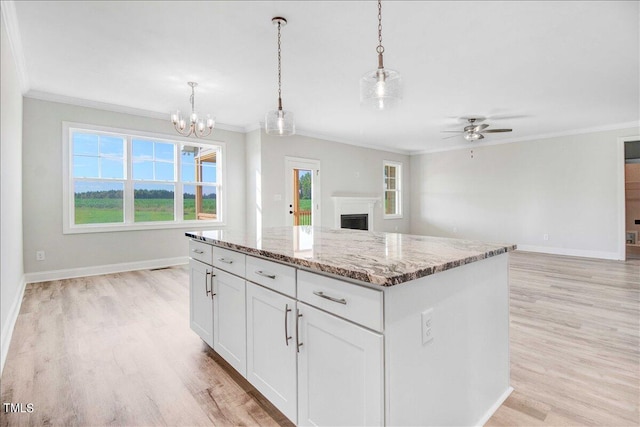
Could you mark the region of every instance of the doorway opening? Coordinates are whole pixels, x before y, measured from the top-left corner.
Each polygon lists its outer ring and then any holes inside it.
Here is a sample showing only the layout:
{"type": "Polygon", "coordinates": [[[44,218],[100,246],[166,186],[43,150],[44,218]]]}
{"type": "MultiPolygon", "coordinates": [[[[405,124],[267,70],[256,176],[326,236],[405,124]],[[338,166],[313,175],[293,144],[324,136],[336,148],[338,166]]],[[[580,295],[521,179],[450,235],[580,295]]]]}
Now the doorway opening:
{"type": "Polygon", "coordinates": [[[634,141],[625,141],[624,146],[625,170],[624,174],[625,178],[625,227],[626,259],[640,259],[640,140],[634,141]]]}

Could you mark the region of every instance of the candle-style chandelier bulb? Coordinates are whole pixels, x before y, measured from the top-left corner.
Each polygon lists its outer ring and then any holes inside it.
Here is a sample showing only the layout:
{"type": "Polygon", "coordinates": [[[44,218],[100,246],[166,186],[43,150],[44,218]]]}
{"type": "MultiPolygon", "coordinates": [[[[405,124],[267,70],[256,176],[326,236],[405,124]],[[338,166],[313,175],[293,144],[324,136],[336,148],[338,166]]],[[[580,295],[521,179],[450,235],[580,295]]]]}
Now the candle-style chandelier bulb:
{"type": "Polygon", "coordinates": [[[215,125],[215,119],[208,114],[206,120],[205,120],[199,116],[195,109],[195,87],[199,84],[196,82],[188,82],[192,92],[190,98],[191,112],[188,117],[189,122],[189,126],[187,129],[187,120],[182,115],[179,110],[171,114],[171,121],[174,127],[179,134],[186,137],[193,135],[198,138],[203,138],[210,135],[215,125]]]}

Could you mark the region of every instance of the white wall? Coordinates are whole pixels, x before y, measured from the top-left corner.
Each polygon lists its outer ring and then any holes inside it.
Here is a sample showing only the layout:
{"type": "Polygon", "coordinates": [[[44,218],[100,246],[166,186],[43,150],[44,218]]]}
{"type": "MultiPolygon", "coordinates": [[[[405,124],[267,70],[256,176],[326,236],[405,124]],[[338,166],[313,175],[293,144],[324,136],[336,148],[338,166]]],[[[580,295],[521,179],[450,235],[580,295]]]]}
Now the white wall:
{"type": "MultiPolygon", "coordinates": [[[[67,121],[165,134],[169,137],[176,135],[169,121],[65,104],[25,98],[24,105],[24,165],[23,169],[24,199],[24,262],[27,278],[41,277],[32,273],[59,270],[77,269],[86,273],[85,269],[100,266],[161,260],[171,261],[178,257],[187,257],[188,247],[184,232],[194,226],[173,229],[63,235],[62,230],[62,122],[67,121]],[[45,250],[47,260],[35,261],[35,250],[45,250]]],[[[245,149],[244,134],[216,129],[209,139],[226,142],[226,185],[228,201],[226,205],[228,226],[243,230],[245,225],[245,149]]]]}
{"type": "Polygon", "coordinates": [[[287,212],[285,192],[285,156],[320,160],[322,226],[334,227],[334,207],[331,195],[355,195],[379,197],[381,201],[374,208],[373,228],[377,231],[400,232],[409,232],[410,220],[409,196],[411,189],[409,156],[400,154],[348,145],[336,142],[298,135],[287,137],[270,136],[262,132],[261,137],[263,223],[264,227],[285,225],[287,212]],[[403,218],[386,220],[382,218],[383,174],[383,160],[390,160],[403,163],[403,218]],[[281,200],[276,200],[277,195],[281,195],[281,200]]]}
{"type": "Polygon", "coordinates": [[[262,214],[262,193],[261,189],[262,185],[261,162],[261,131],[258,129],[246,134],[246,208],[246,230],[251,233],[255,233],[262,228],[261,218],[262,214]]]}
{"type": "Polygon", "coordinates": [[[473,159],[469,149],[413,156],[411,160],[412,190],[411,233],[485,240],[518,244],[520,249],[571,255],[617,259],[619,255],[620,181],[623,160],[620,156],[618,137],[639,134],[639,129],[627,129],[499,145],[473,147],[473,159]],[[544,241],[543,234],[548,234],[550,240],[544,241]]]}
{"type": "Polygon", "coordinates": [[[1,101],[0,116],[0,275],[0,324],[1,336],[0,349],[1,353],[0,372],[3,368],[13,328],[18,312],[24,288],[23,252],[22,187],[22,114],[23,101],[15,61],[10,44],[4,19],[0,19],[1,46],[0,97],[1,101]]]}

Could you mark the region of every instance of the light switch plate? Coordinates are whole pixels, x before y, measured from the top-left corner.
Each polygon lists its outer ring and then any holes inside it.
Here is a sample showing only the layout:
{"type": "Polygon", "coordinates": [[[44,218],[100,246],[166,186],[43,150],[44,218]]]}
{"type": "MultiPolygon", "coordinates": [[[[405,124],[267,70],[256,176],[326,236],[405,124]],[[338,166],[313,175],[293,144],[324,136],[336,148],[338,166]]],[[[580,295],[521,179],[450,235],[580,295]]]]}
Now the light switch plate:
{"type": "Polygon", "coordinates": [[[432,325],[433,321],[433,308],[429,308],[431,309],[426,310],[421,313],[421,320],[422,340],[422,344],[426,344],[433,340],[434,336],[433,335],[432,325]]]}

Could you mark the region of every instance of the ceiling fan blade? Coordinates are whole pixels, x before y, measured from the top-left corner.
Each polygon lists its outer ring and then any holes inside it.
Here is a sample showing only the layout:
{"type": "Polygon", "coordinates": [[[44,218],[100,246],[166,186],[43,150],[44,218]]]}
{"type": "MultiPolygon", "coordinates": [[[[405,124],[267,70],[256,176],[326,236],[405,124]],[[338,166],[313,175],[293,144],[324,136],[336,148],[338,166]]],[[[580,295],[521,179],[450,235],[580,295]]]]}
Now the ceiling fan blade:
{"type": "Polygon", "coordinates": [[[462,135],[452,135],[450,136],[449,136],[441,138],[441,139],[445,140],[443,139],[448,139],[461,136],[462,135]]]}
{"type": "Polygon", "coordinates": [[[497,133],[506,132],[510,132],[513,130],[511,129],[491,129],[487,130],[484,130],[483,133],[497,133]]]}
{"type": "Polygon", "coordinates": [[[464,131],[454,130],[444,130],[446,131],[441,131],[441,133],[464,133],[464,131]]]}
{"type": "Polygon", "coordinates": [[[475,127],[473,130],[474,132],[478,132],[481,131],[489,126],[488,124],[480,124],[476,126],[475,127]]]}

